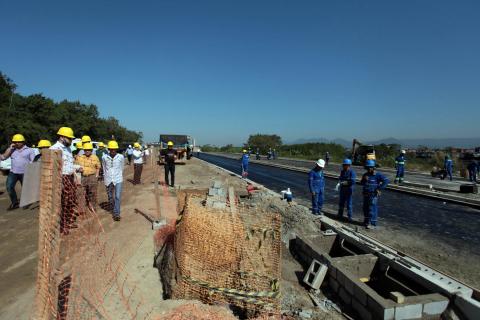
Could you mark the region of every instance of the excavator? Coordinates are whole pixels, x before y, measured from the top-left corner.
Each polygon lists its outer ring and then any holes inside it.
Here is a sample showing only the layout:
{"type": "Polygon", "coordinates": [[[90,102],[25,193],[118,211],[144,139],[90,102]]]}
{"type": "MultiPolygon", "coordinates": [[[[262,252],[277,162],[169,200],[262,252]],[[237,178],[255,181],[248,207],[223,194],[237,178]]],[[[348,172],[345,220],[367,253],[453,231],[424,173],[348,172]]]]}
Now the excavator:
{"type": "Polygon", "coordinates": [[[355,165],[364,165],[366,160],[376,160],[375,153],[374,145],[367,145],[362,144],[359,140],[355,139],[353,139],[352,148],[352,152],[351,156],[352,162],[355,165]]]}

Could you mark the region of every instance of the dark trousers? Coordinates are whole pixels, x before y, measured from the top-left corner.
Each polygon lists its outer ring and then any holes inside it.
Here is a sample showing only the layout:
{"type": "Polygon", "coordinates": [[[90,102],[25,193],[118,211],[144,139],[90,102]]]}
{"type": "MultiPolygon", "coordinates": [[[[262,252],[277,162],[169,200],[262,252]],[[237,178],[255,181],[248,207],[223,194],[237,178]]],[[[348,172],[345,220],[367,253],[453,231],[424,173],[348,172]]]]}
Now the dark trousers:
{"type": "Polygon", "coordinates": [[[164,167],[165,171],[165,183],[173,187],[175,183],[175,164],[172,164],[166,163],[164,167]],[[170,174],[171,180],[169,184],[169,172],[170,174]]]}
{"type": "Polygon", "coordinates": [[[77,207],[76,198],[76,187],[73,173],[70,175],[63,175],[62,178],[63,187],[62,185],[61,204],[61,211],[60,224],[62,233],[67,234],[70,228],[74,225],[76,218],[76,211],[77,207]]]}
{"type": "Polygon", "coordinates": [[[20,181],[21,184],[23,184],[23,174],[16,174],[10,171],[6,181],[6,188],[10,198],[11,204],[17,204],[18,202],[17,193],[16,195],[15,187],[17,182],[20,181]]]}
{"type": "Polygon", "coordinates": [[[140,184],[141,182],[141,177],[143,169],[143,164],[134,164],[134,171],[133,184],[140,184]]]}
{"type": "Polygon", "coordinates": [[[98,180],[94,174],[87,176],[82,176],[82,186],[84,189],[85,195],[85,199],[87,203],[91,208],[95,210],[96,209],[97,197],[97,192],[98,180]]]}
{"type": "Polygon", "coordinates": [[[132,155],[127,154],[128,163],[130,166],[131,163],[132,155]]]}

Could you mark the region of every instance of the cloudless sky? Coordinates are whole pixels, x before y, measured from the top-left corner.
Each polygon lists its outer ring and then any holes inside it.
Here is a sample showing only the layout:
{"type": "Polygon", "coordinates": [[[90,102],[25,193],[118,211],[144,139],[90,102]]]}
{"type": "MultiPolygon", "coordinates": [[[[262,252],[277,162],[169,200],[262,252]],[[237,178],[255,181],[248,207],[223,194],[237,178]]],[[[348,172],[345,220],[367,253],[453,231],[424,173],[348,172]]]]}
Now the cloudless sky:
{"type": "Polygon", "coordinates": [[[376,139],[388,137],[404,138],[479,137],[480,114],[480,1],[384,1],[292,1],[175,0],[167,1],[44,1],[0,0],[1,21],[0,70],[15,81],[21,94],[41,93],[56,100],[67,99],[96,104],[102,116],[115,116],[128,128],[143,131],[147,141],[157,141],[159,133],[184,133],[193,135],[200,144],[241,144],[253,133],[277,133],[286,141],[312,137],[376,139]]]}

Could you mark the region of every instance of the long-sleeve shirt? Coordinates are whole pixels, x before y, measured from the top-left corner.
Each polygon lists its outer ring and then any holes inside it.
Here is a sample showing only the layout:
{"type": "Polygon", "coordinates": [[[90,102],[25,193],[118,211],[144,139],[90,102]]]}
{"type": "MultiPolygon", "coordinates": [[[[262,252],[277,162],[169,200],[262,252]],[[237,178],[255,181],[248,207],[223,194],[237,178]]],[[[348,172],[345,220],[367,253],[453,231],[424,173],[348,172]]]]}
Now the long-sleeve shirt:
{"type": "Polygon", "coordinates": [[[403,166],[405,165],[405,161],[406,161],[405,157],[402,153],[402,155],[397,156],[395,160],[395,164],[397,168],[399,166],[403,166]]]}
{"type": "Polygon", "coordinates": [[[118,153],[112,158],[109,154],[104,154],[102,158],[103,169],[104,173],[104,182],[106,186],[108,186],[113,183],[115,185],[123,182],[124,156],[118,153]]]}
{"type": "Polygon", "coordinates": [[[341,188],[344,189],[349,189],[351,190],[355,184],[356,180],[356,176],[355,172],[351,169],[347,170],[342,170],[339,177],[339,182],[341,183],[341,188]],[[346,184],[342,184],[342,183],[346,182],[346,184]]]}
{"type": "Polygon", "coordinates": [[[446,159],[444,162],[444,168],[447,170],[452,170],[453,168],[453,161],[450,159],[446,159]]]}
{"type": "Polygon", "coordinates": [[[70,147],[67,147],[64,145],[59,141],[58,141],[49,149],[53,150],[61,150],[62,152],[62,160],[63,164],[62,169],[62,174],[65,175],[70,175],[74,173],[75,172],[73,155],[70,147]]]}
{"type": "Polygon", "coordinates": [[[377,191],[385,189],[389,183],[389,179],[382,174],[378,172],[376,172],[372,174],[367,172],[362,177],[361,183],[363,186],[363,192],[364,196],[376,196],[377,191]]]}
{"type": "Polygon", "coordinates": [[[134,149],[133,154],[134,164],[143,164],[143,160],[144,152],[139,150],[134,149]]]}
{"type": "Polygon", "coordinates": [[[0,156],[0,160],[5,160],[11,157],[11,172],[17,174],[24,174],[26,166],[34,160],[35,154],[32,149],[24,145],[21,149],[14,149],[9,157],[0,156]]]}
{"type": "Polygon", "coordinates": [[[319,171],[312,169],[309,173],[309,180],[308,178],[310,192],[313,193],[313,192],[318,193],[323,192],[325,184],[325,180],[323,170],[319,170],[319,171]]]}

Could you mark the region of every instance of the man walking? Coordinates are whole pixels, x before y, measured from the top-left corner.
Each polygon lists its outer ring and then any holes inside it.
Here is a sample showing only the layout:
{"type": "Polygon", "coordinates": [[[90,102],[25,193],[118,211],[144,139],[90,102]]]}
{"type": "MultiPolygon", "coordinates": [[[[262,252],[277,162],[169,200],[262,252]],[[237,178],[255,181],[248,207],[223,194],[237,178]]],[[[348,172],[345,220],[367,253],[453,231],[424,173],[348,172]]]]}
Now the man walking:
{"type": "Polygon", "coordinates": [[[400,155],[395,158],[395,167],[397,171],[396,172],[396,176],[394,182],[395,183],[402,183],[404,179],[405,163],[406,159],[405,158],[406,151],[402,149],[400,155]]]}
{"type": "Polygon", "coordinates": [[[311,194],[312,202],[312,213],[315,215],[321,215],[321,211],[323,206],[324,196],[324,192],[325,180],[323,170],[325,166],[325,162],[323,159],[319,159],[316,163],[315,167],[309,173],[309,180],[308,178],[309,185],[309,189],[311,194]]]}
{"type": "Polygon", "coordinates": [[[104,174],[104,181],[107,191],[110,208],[113,208],[113,221],[120,221],[120,211],[121,197],[123,182],[123,178],[124,156],[117,152],[119,147],[117,141],[109,141],[107,145],[109,152],[105,154],[102,159],[104,174]]]}
{"type": "Polygon", "coordinates": [[[133,150],[134,151],[131,145],[130,144],[127,148],[126,152],[128,161],[128,165],[132,164],[131,163],[132,158],[133,154],[133,150]]]}
{"type": "Polygon", "coordinates": [[[445,157],[444,164],[444,168],[448,176],[450,181],[452,181],[453,166],[453,162],[447,154],[445,157]]]}
{"type": "Polygon", "coordinates": [[[355,172],[351,169],[352,161],[349,159],[344,159],[343,164],[343,169],[340,174],[339,179],[339,190],[340,194],[338,215],[341,219],[343,216],[343,211],[346,203],[347,212],[349,223],[353,220],[352,214],[353,216],[352,199],[353,191],[356,180],[356,176],[355,172]]]}
{"type": "Polygon", "coordinates": [[[249,155],[247,152],[247,150],[243,150],[243,154],[241,160],[242,178],[245,179],[248,175],[249,156],[249,155]]]}
{"type": "Polygon", "coordinates": [[[12,139],[12,143],[3,155],[0,155],[0,160],[5,160],[11,157],[11,168],[6,181],[6,188],[9,195],[11,204],[7,209],[9,211],[19,208],[19,203],[15,189],[17,182],[23,183],[23,178],[27,164],[33,162],[35,155],[32,149],[25,145],[25,137],[21,134],[15,134],[12,139]]]}
{"type": "Polygon", "coordinates": [[[376,228],[377,224],[378,212],[378,198],[382,190],[386,188],[390,181],[383,175],[381,173],[375,172],[375,160],[367,160],[364,168],[368,171],[362,176],[361,184],[363,185],[363,204],[364,220],[364,224],[367,229],[372,229],[376,228]]]}
{"type": "Polygon", "coordinates": [[[175,181],[175,161],[177,158],[176,151],[173,147],[174,143],[170,140],[167,144],[167,148],[166,150],[162,150],[162,155],[164,159],[165,181],[166,184],[172,186],[170,187],[174,187],[175,181]],[[170,174],[170,184],[169,181],[169,172],[170,174]]]}
{"type": "Polygon", "coordinates": [[[75,163],[83,169],[82,173],[82,177],[81,184],[84,190],[87,204],[91,209],[96,210],[97,196],[97,186],[100,169],[100,161],[97,156],[93,152],[93,147],[92,143],[88,142],[83,145],[84,154],[76,157],[75,163]]]}
{"type": "Polygon", "coordinates": [[[141,145],[137,142],[135,142],[134,145],[134,149],[132,154],[134,165],[134,173],[133,184],[136,185],[141,183],[141,177],[143,169],[144,158],[145,154],[144,153],[141,149],[141,145]]]}
{"type": "Polygon", "coordinates": [[[469,174],[469,181],[472,182],[477,182],[477,174],[479,163],[475,160],[474,160],[470,162],[467,167],[469,174]]]}

